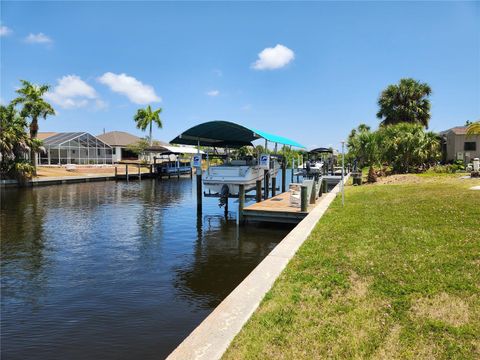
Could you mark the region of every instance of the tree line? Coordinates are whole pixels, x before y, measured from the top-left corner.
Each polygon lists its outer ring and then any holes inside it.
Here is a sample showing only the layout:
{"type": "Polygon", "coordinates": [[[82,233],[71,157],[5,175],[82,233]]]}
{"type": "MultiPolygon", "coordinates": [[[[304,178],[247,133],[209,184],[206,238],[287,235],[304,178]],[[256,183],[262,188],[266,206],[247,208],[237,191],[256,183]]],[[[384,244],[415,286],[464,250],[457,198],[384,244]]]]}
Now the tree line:
{"type": "MultiPolygon", "coordinates": [[[[373,172],[374,167],[389,167],[394,173],[403,173],[423,171],[436,164],[441,160],[441,139],[439,135],[428,130],[431,114],[431,104],[429,98],[432,93],[432,89],[429,85],[410,78],[400,80],[398,84],[392,84],[382,91],[378,100],[379,109],[376,115],[380,122],[378,129],[372,131],[369,126],[362,124],[350,132],[347,143],[348,149],[347,160],[356,163],[359,168],[369,167],[369,174],[373,172]]],[[[468,133],[479,132],[480,122],[469,125],[468,133]]]]}

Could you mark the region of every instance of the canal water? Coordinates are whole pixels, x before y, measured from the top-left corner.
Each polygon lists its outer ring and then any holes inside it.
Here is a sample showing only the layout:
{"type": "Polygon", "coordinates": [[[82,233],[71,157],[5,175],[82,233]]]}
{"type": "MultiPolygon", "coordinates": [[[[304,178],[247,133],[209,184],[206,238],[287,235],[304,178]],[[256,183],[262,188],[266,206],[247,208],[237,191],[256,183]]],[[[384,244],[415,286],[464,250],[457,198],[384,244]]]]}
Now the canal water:
{"type": "Polygon", "coordinates": [[[1,359],[163,359],[236,287],[292,228],[279,225],[252,225],[237,227],[235,221],[237,203],[231,198],[228,221],[216,198],[204,198],[202,215],[196,214],[195,180],[184,179],[86,183],[40,187],[32,189],[2,189],[1,194],[1,359]]]}

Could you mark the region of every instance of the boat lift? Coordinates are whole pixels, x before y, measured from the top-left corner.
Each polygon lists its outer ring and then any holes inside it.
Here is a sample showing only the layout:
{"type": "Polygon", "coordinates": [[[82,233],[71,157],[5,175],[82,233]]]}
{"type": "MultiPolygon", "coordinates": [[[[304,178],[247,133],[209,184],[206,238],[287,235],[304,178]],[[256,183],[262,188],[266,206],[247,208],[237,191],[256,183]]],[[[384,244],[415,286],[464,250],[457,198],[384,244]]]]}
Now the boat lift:
{"type": "MultiPolygon", "coordinates": [[[[284,160],[277,152],[277,146],[278,144],[305,149],[303,145],[293,140],[231,122],[218,120],[203,123],[195,126],[183,132],[170,142],[173,144],[192,145],[197,147],[198,152],[196,160],[194,157],[194,165],[196,169],[197,189],[197,209],[201,211],[203,194],[202,191],[202,172],[200,147],[207,147],[215,149],[222,148],[226,149],[226,154],[227,160],[229,155],[229,149],[238,149],[244,146],[253,146],[253,141],[261,139],[265,140],[265,149],[267,149],[269,142],[275,144],[275,150],[271,157],[277,156],[279,159],[284,160]]],[[[245,189],[244,184],[237,184],[239,189],[238,193],[235,197],[239,197],[239,209],[243,209],[246,192],[254,189],[245,189]]],[[[268,197],[270,182],[269,176],[270,172],[270,166],[264,170],[264,183],[263,187],[264,191],[264,199],[268,197]]],[[[286,162],[282,161],[281,169],[282,171],[282,192],[286,192],[286,162]]],[[[261,197],[262,187],[261,180],[257,180],[255,188],[257,201],[261,201],[261,197]]],[[[272,182],[273,194],[275,194],[276,188],[276,176],[272,176],[272,182]]],[[[209,153],[207,150],[207,166],[209,166],[209,153]]],[[[220,193],[209,196],[223,196],[220,193]]],[[[239,216],[242,216],[242,211],[239,211],[239,216]]],[[[260,164],[260,155],[258,161],[260,164]]]]}

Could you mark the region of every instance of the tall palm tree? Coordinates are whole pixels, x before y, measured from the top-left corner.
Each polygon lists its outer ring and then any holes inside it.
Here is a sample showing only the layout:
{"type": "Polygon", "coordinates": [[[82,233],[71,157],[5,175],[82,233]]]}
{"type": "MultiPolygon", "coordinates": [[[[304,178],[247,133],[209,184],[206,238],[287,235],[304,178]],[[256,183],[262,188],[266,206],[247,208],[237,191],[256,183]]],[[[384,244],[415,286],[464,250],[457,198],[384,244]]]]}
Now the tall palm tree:
{"type": "Polygon", "coordinates": [[[467,130],[466,134],[469,135],[475,135],[480,134],[480,120],[470,124],[467,128],[467,130]]]}
{"type": "MultiPolygon", "coordinates": [[[[25,80],[20,80],[23,86],[16,91],[20,96],[15,99],[10,103],[15,106],[21,103],[23,106],[19,114],[24,118],[30,118],[30,122],[29,126],[30,132],[30,140],[36,139],[38,132],[38,119],[42,116],[45,120],[48,115],[55,115],[55,112],[52,106],[43,99],[43,95],[50,89],[49,85],[39,85],[33,84],[25,80]]],[[[32,146],[30,150],[30,160],[33,167],[35,168],[36,164],[35,159],[35,150],[32,146]]]]}
{"type": "Polygon", "coordinates": [[[144,109],[138,109],[136,115],[135,113],[134,119],[136,123],[138,128],[144,131],[149,127],[149,143],[151,147],[153,143],[152,132],[152,124],[154,123],[160,128],[164,127],[160,118],[160,114],[162,111],[162,107],[156,110],[152,110],[151,106],[149,105],[144,109]]]}
{"type": "Polygon", "coordinates": [[[399,84],[389,85],[381,94],[378,100],[379,110],[377,114],[377,118],[381,119],[381,125],[386,125],[397,124],[402,122],[413,123],[419,123],[427,129],[430,118],[430,111],[431,105],[428,98],[432,92],[430,86],[426,83],[422,83],[411,78],[400,79],[399,84]]]}

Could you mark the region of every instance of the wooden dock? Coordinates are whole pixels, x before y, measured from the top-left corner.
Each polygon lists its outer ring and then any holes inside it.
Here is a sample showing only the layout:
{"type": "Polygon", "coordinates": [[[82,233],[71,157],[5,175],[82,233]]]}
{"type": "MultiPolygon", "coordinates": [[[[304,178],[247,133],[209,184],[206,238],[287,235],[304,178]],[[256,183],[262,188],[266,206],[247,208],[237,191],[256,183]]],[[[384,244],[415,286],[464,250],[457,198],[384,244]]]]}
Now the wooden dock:
{"type": "MultiPolygon", "coordinates": [[[[316,205],[316,204],[309,204],[306,212],[301,211],[300,207],[295,207],[290,205],[290,192],[285,192],[271,198],[248,206],[243,209],[243,218],[246,220],[271,222],[290,223],[296,224],[303,220],[316,205]]],[[[317,199],[317,203],[322,199],[322,197],[317,199]]]]}

